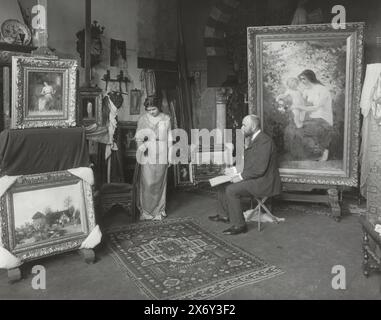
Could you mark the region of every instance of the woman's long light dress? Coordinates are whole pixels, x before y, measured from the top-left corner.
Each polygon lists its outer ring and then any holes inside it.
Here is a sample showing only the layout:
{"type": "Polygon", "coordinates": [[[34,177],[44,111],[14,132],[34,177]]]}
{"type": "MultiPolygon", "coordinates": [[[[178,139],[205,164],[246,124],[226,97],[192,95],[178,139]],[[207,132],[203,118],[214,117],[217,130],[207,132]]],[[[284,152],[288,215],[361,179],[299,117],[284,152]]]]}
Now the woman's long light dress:
{"type": "MultiPolygon", "coordinates": [[[[154,158],[156,158],[156,163],[151,163],[139,164],[139,159],[138,162],[137,198],[137,206],[141,214],[141,220],[148,220],[150,219],[159,220],[166,216],[166,199],[167,179],[168,163],[157,163],[159,159],[159,155],[163,156],[163,153],[167,153],[168,147],[168,139],[171,129],[170,118],[168,115],[161,113],[155,118],[147,113],[140,118],[138,122],[136,137],[139,146],[143,142],[147,131],[143,129],[151,129],[155,136],[150,136],[144,145],[154,144],[156,145],[154,158]],[[163,135],[163,129],[167,133],[163,135]]],[[[152,151],[152,148],[148,148],[148,152],[152,151]]]]}

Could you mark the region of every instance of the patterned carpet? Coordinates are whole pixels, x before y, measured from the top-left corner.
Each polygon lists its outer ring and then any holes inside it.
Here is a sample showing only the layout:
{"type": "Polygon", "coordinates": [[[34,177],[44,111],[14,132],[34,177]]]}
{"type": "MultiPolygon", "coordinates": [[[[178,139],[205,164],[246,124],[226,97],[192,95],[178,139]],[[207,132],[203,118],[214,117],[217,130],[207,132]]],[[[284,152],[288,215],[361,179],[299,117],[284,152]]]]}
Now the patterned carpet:
{"type": "Polygon", "coordinates": [[[196,300],[213,298],[229,290],[245,285],[268,279],[283,273],[279,268],[267,264],[259,258],[223,240],[200,227],[193,219],[168,219],[161,222],[148,222],[133,224],[108,231],[108,245],[116,262],[149,298],[162,300],[171,299],[192,299],[196,300]]]}
{"type": "MultiPolygon", "coordinates": [[[[330,215],[331,213],[330,208],[325,204],[309,203],[295,202],[275,201],[272,213],[276,215],[292,211],[296,211],[303,210],[307,214],[330,215]]],[[[342,215],[365,215],[367,211],[366,206],[366,200],[362,200],[361,204],[358,203],[357,194],[355,195],[350,194],[345,197],[343,202],[341,206],[342,210],[342,215]]],[[[217,193],[215,189],[210,187],[211,186],[207,184],[203,184],[196,188],[188,192],[212,198],[217,200],[217,193]]],[[[244,210],[249,209],[248,207],[244,207],[244,210]]]]}

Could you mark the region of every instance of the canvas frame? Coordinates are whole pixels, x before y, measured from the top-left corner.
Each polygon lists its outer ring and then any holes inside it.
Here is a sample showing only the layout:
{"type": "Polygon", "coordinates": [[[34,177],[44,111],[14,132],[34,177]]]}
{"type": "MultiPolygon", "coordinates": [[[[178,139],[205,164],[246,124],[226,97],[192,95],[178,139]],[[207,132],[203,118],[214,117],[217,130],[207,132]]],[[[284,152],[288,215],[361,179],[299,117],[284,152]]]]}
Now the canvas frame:
{"type": "Polygon", "coordinates": [[[195,180],[193,164],[191,163],[187,163],[189,164],[178,164],[174,166],[174,175],[175,187],[190,187],[195,185],[195,180]],[[188,170],[189,180],[185,181],[181,181],[180,176],[180,171],[182,166],[184,166],[188,168],[188,170]]]}
{"type": "Polygon", "coordinates": [[[67,171],[57,171],[57,172],[20,176],[15,182],[0,199],[0,237],[2,246],[23,261],[27,261],[42,258],[60,253],[78,249],[96,225],[93,201],[92,188],[87,182],[71,174],[67,171]],[[14,194],[18,192],[29,192],[38,191],[42,189],[53,188],[57,188],[63,186],[77,185],[79,183],[81,191],[81,198],[83,201],[85,211],[80,214],[81,228],[81,232],[75,233],[57,238],[51,239],[29,244],[16,246],[16,238],[15,215],[17,214],[13,200],[14,194]]]}
{"type": "Polygon", "coordinates": [[[136,148],[131,150],[132,149],[127,148],[126,143],[126,135],[128,131],[133,132],[133,137],[135,137],[137,128],[137,122],[133,121],[118,121],[117,127],[118,133],[118,139],[120,139],[119,144],[120,144],[126,158],[132,158],[136,159],[137,145],[136,143],[136,148]]]}
{"type": "Polygon", "coordinates": [[[325,39],[345,39],[347,49],[345,99],[344,139],[343,166],[341,170],[325,170],[293,169],[279,166],[282,182],[291,183],[345,186],[354,187],[358,185],[358,168],[359,158],[358,154],[360,135],[360,110],[361,82],[363,63],[364,23],[347,23],[344,29],[334,29],[332,24],[321,24],[261,27],[249,27],[247,31],[248,51],[248,93],[249,113],[258,114],[261,118],[262,129],[264,124],[263,83],[263,42],[268,41],[297,41],[325,39]]]}
{"type": "Polygon", "coordinates": [[[76,108],[77,64],[77,60],[38,57],[30,56],[12,56],[12,110],[11,129],[17,129],[47,127],[72,127],[76,125],[76,108]],[[30,84],[29,81],[32,72],[39,73],[45,73],[48,75],[53,73],[62,74],[62,99],[61,103],[62,109],[62,114],[56,115],[30,115],[28,112],[31,103],[28,99],[29,89],[30,84]]]}
{"type": "Polygon", "coordinates": [[[98,88],[81,88],[78,92],[78,105],[77,110],[79,123],[83,124],[84,126],[88,126],[93,124],[97,124],[98,126],[102,126],[103,121],[102,106],[102,90],[98,88]],[[94,113],[95,117],[91,119],[83,117],[83,108],[85,108],[84,102],[90,100],[94,101],[94,113]]]}

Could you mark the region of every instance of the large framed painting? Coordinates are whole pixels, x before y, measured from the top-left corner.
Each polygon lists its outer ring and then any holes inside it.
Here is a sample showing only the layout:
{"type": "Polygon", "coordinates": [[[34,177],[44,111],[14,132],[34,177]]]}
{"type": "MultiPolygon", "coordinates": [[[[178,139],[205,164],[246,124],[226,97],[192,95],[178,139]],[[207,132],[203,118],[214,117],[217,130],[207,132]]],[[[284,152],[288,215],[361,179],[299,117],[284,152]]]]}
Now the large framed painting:
{"type": "Polygon", "coordinates": [[[22,176],[15,182],[0,199],[0,236],[2,245],[9,251],[24,261],[31,260],[67,251],[77,249],[95,226],[95,219],[91,185],[66,171],[22,176]]]}
{"type": "Polygon", "coordinates": [[[76,125],[76,76],[77,64],[76,60],[56,59],[41,58],[29,56],[14,56],[12,59],[12,116],[11,127],[19,129],[25,128],[48,127],[68,127],[76,125]]]}
{"type": "Polygon", "coordinates": [[[248,27],[248,88],[249,112],[258,114],[261,118],[263,130],[272,137],[276,144],[279,155],[280,169],[282,182],[346,186],[357,186],[360,115],[360,97],[363,55],[363,23],[347,23],[344,29],[335,30],[331,24],[262,27],[248,27]]]}

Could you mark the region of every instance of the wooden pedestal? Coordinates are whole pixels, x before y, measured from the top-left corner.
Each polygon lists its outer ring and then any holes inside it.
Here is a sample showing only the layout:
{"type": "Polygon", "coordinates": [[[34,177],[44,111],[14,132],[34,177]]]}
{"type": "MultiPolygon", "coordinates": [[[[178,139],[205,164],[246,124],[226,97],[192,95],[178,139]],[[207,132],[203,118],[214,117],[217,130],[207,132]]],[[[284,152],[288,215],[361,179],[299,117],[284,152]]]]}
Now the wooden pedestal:
{"type": "Polygon", "coordinates": [[[18,268],[10,269],[8,271],[8,278],[9,282],[13,283],[14,282],[21,280],[22,276],[21,270],[18,266],[18,268]]]}
{"type": "Polygon", "coordinates": [[[95,253],[93,249],[81,249],[80,252],[84,259],[86,263],[91,264],[93,264],[95,261],[95,253]]]}
{"type": "Polygon", "coordinates": [[[368,221],[365,217],[360,217],[360,223],[362,224],[363,236],[363,272],[366,277],[368,277],[372,271],[376,271],[381,272],[381,256],[377,254],[377,247],[381,250],[381,237],[374,229],[374,225],[368,221]],[[372,246],[370,240],[374,241],[372,246]]]}
{"type": "Polygon", "coordinates": [[[342,200],[342,191],[341,187],[335,186],[318,185],[298,184],[289,184],[285,183],[287,184],[283,184],[283,191],[279,198],[280,200],[301,202],[316,203],[323,203],[328,205],[331,209],[331,217],[336,221],[340,221],[341,217],[341,209],[340,204],[342,200]],[[316,194],[310,193],[315,190],[326,190],[324,194],[316,194]]]}

